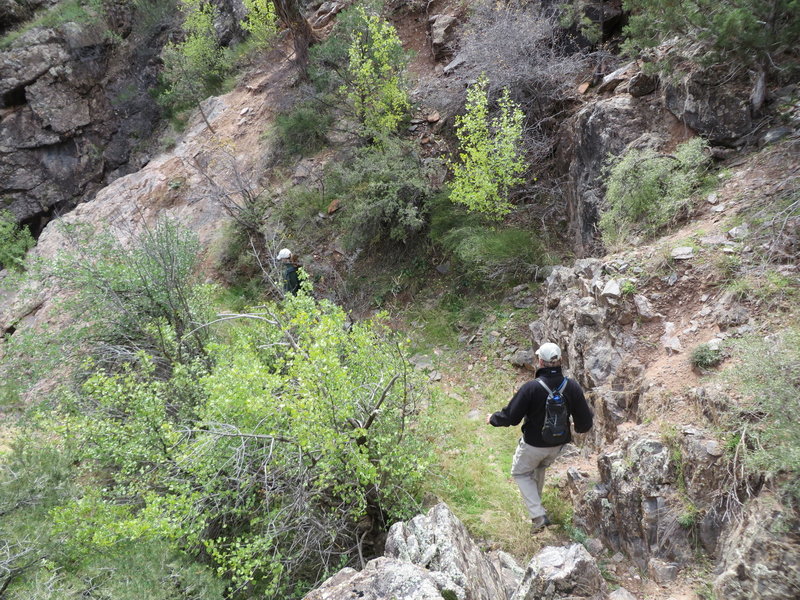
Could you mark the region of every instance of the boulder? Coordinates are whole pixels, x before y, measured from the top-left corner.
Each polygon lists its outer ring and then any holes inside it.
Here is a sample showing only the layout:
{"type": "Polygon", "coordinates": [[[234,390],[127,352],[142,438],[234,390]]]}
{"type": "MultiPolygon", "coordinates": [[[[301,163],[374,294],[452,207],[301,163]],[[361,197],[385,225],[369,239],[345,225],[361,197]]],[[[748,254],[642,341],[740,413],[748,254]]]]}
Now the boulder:
{"type": "Polygon", "coordinates": [[[721,66],[704,70],[698,69],[686,74],[678,82],[666,84],[664,92],[664,101],[666,108],[674,114],[681,122],[707,139],[713,144],[722,145],[733,145],[753,129],[748,97],[750,86],[722,85],[722,80],[729,78],[727,66],[721,66]]]}
{"type": "Polygon", "coordinates": [[[630,70],[635,66],[635,63],[628,63],[605,76],[597,88],[598,93],[608,92],[612,92],[619,84],[628,79],[630,70]]]}
{"type": "Polygon", "coordinates": [[[451,15],[443,14],[431,16],[429,20],[430,26],[431,46],[436,60],[440,60],[451,53],[452,49],[453,27],[456,21],[456,17],[451,15]]]}
{"type": "Polygon", "coordinates": [[[643,72],[638,72],[631,77],[628,86],[628,92],[634,97],[640,97],[648,95],[655,91],[658,85],[658,77],[654,75],[649,75],[643,72]]]}
{"type": "Polygon", "coordinates": [[[447,589],[459,600],[465,599],[463,590],[440,573],[435,575],[429,571],[407,561],[383,557],[369,561],[361,572],[350,568],[343,569],[327,580],[322,585],[305,596],[303,600],[343,600],[353,598],[361,600],[385,600],[389,598],[396,600],[442,600],[447,589]]]}
{"type": "Polygon", "coordinates": [[[385,556],[400,559],[441,574],[463,591],[465,600],[494,600],[506,598],[507,585],[494,563],[479,549],[462,523],[456,518],[445,504],[440,503],[429,510],[426,515],[418,515],[406,523],[396,523],[390,529],[386,543],[385,556]]]}
{"type": "Polygon", "coordinates": [[[664,584],[672,582],[677,579],[679,568],[675,563],[668,563],[659,559],[651,558],[648,563],[648,573],[651,579],[660,584],[664,584]]]}
{"type": "Polygon", "coordinates": [[[595,561],[585,548],[579,544],[573,544],[567,547],[546,547],[533,558],[526,569],[525,574],[512,600],[549,600],[559,598],[605,598],[606,584],[595,561]]]}
{"type": "Polygon", "coordinates": [[[658,317],[658,315],[654,310],[648,298],[640,294],[635,294],[633,300],[638,316],[644,321],[650,321],[658,317]]]}
{"type": "Polygon", "coordinates": [[[674,248],[671,252],[671,257],[676,260],[688,260],[694,258],[694,248],[689,246],[683,246],[674,248]]]}
{"type": "Polygon", "coordinates": [[[511,356],[510,361],[512,365],[534,371],[536,370],[537,358],[532,350],[519,350],[511,356]]]}

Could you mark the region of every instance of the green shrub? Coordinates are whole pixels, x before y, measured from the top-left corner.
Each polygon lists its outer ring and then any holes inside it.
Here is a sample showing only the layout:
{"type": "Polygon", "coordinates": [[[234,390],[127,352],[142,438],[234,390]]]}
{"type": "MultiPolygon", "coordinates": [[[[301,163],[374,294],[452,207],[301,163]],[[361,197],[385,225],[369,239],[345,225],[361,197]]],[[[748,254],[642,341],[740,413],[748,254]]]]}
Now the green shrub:
{"type": "Polygon", "coordinates": [[[509,213],[512,207],[508,200],[508,192],[515,185],[524,181],[520,176],[524,170],[520,144],[524,116],[518,105],[511,100],[507,88],[498,102],[498,114],[490,119],[487,89],[488,80],[483,76],[467,92],[466,114],[456,118],[456,133],[459,143],[459,160],[448,163],[454,175],[450,197],[453,202],[465,205],[471,211],[475,211],[493,219],[500,219],[509,213]]]}
{"type": "Polygon", "coordinates": [[[677,217],[682,209],[689,203],[692,194],[702,182],[708,162],[708,157],[705,151],[707,144],[700,138],[694,138],[678,146],[674,155],[661,155],[650,149],[643,150],[631,149],[619,157],[612,159],[609,163],[605,208],[599,221],[599,227],[605,244],[612,246],[622,243],[628,243],[639,236],[652,237],[677,217]]]}
{"type": "Polygon", "coordinates": [[[277,18],[275,12],[274,6],[271,0],[243,0],[244,6],[247,12],[245,18],[241,23],[242,28],[249,33],[257,48],[263,48],[271,44],[277,32],[277,18]]]}
{"type": "Polygon", "coordinates": [[[332,116],[328,113],[317,103],[308,102],[299,104],[290,111],[276,116],[275,125],[279,140],[286,152],[291,155],[299,154],[303,156],[313,154],[324,147],[327,142],[326,134],[333,120],[332,116]]]}
{"type": "Polygon", "coordinates": [[[394,138],[383,138],[380,143],[360,148],[351,160],[335,165],[326,179],[329,197],[340,199],[341,213],[341,226],[345,233],[345,244],[351,248],[368,246],[384,240],[403,243],[426,226],[427,202],[434,192],[430,182],[432,167],[423,163],[413,143],[394,138]]]}
{"type": "Polygon", "coordinates": [[[213,4],[206,3],[202,0],[181,0],[181,9],[185,16],[183,27],[187,37],[181,42],[167,44],[162,52],[164,67],[160,76],[161,84],[158,94],[158,101],[174,114],[190,108],[204,99],[220,90],[228,69],[227,58],[217,39],[214,24],[216,9],[213,4]]]}
{"type": "Polygon", "coordinates": [[[501,228],[471,227],[467,226],[451,230],[441,241],[442,245],[451,252],[463,269],[465,277],[486,280],[494,280],[534,273],[538,267],[549,262],[546,253],[540,241],[528,230],[513,228],[501,228]]]}
{"type": "Polygon", "coordinates": [[[404,347],[381,325],[370,322],[350,323],[343,309],[303,294],[263,307],[229,328],[226,342],[213,345],[214,366],[205,374],[176,369],[170,382],[154,380],[151,366],[119,373],[96,372],[77,394],[69,395],[57,416],[60,438],[74,443],[79,461],[91,473],[103,473],[103,487],[53,510],[53,521],[69,560],[81,562],[91,557],[166,540],[174,552],[203,553],[230,586],[226,598],[296,598],[333,568],[358,559],[357,548],[366,528],[378,532],[392,520],[412,514],[430,456],[426,430],[418,416],[425,393],[421,376],[408,371],[404,347]],[[200,388],[196,409],[181,414],[172,407],[176,391],[188,386],[200,388]]]}
{"type": "Polygon", "coordinates": [[[749,337],[733,343],[733,352],[738,364],[727,372],[728,379],[745,398],[750,422],[743,425],[739,414],[732,415],[731,427],[738,434],[739,448],[744,454],[745,463],[751,470],[763,472],[783,482],[785,491],[800,500],[800,486],[797,481],[800,470],[800,431],[797,426],[800,419],[800,405],[797,400],[800,394],[800,332],[797,326],[791,326],[766,337],[749,337]]]}
{"type": "Polygon", "coordinates": [[[19,227],[11,213],[7,211],[0,211],[0,269],[10,269],[23,270],[24,265],[23,261],[28,250],[34,246],[35,242],[27,227],[19,227]]]}
{"type": "Polygon", "coordinates": [[[137,360],[141,350],[157,358],[166,366],[174,362],[190,362],[204,354],[208,336],[207,329],[200,326],[210,319],[209,288],[198,283],[195,270],[199,261],[199,247],[195,234],[164,218],[151,228],[145,227],[129,248],[125,248],[110,236],[98,233],[90,228],[65,227],[63,231],[70,245],[70,251],[64,253],[48,268],[50,276],[72,294],[62,307],[70,312],[83,329],[74,343],[87,342],[91,353],[108,366],[137,360]]]}
{"type": "Polygon", "coordinates": [[[543,243],[534,231],[515,227],[486,226],[481,216],[468,213],[462,208],[452,204],[446,196],[441,195],[434,198],[430,204],[431,212],[430,239],[453,257],[456,263],[456,268],[465,283],[473,284],[494,280],[530,276],[540,267],[551,263],[551,259],[543,243]]]}
{"type": "Polygon", "coordinates": [[[708,344],[700,344],[691,352],[690,361],[693,366],[702,370],[709,369],[719,365],[723,358],[723,354],[719,348],[714,348],[708,344]]]}

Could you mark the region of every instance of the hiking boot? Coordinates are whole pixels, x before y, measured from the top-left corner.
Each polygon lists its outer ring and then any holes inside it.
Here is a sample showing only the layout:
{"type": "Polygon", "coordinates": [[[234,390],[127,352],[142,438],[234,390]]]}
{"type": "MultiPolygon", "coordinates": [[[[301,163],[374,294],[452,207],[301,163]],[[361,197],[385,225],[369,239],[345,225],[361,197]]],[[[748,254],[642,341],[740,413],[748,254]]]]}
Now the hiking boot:
{"type": "Polygon", "coordinates": [[[549,518],[545,515],[532,519],[531,534],[536,534],[542,531],[551,524],[549,518]]]}

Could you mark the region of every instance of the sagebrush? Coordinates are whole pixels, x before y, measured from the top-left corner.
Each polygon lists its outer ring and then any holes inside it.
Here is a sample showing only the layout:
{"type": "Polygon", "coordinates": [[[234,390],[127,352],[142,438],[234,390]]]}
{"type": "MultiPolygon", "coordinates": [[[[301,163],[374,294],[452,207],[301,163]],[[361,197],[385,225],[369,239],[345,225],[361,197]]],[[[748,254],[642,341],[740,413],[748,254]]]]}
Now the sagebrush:
{"type": "Polygon", "coordinates": [[[710,159],[706,150],[707,144],[702,138],[696,137],[678,146],[673,155],[662,154],[650,149],[631,148],[620,156],[610,160],[605,198],[605,206],[598,224],[605,244],[609,246],[650,238],[676,219],[684,208],[688,206],[693,194],[702,183],[710,159]]]}

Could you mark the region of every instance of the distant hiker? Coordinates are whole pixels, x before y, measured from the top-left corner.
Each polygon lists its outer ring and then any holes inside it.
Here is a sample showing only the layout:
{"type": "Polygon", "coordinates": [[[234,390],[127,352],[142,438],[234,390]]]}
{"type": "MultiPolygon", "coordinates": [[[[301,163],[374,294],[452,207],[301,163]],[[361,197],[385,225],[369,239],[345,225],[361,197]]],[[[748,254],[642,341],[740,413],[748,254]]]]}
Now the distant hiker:
{"type": "Polygon", "coordinates": [[[283,264],[283,278],[284,292],[296,295],[300,289],[300,281],[298,272],[300,265],[295,258],[292,252],[287,248],[282,248],[277,255],[277,260],[283,264]]]}
{"type": "Polygon", "coordinates": [[[523,500],[532,520],[532,533],[537,533],[550,523],[541,502],[541,498],[546,468],[553,463],[565,444],[571,440],[569,421],[571,415],[576,433],[587,432],[593,425],[593,413],[586,400],[581,386],[573,379],[564,377],[561,367],[561,350],[555,343],[545,343],[536,352],[538,363],[535,379],[528,382],[519,389],[505,408],[492,414],[487,414],[486,423],[496,427],[515,426],[525,419],[522,429],[523,436],[520,440],[513,459],[511,474],[519,487],[523,500]],[[563,415],[558,412],[558,400],[565,401],[563,415]],[[555,440],[553,429],[557,429],[560,421],[566,426],[561,430],[555,432],[555,440]]]}

